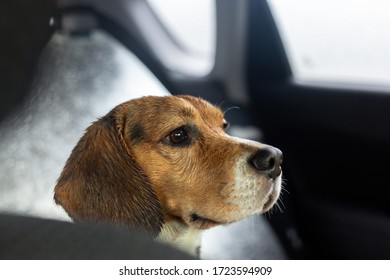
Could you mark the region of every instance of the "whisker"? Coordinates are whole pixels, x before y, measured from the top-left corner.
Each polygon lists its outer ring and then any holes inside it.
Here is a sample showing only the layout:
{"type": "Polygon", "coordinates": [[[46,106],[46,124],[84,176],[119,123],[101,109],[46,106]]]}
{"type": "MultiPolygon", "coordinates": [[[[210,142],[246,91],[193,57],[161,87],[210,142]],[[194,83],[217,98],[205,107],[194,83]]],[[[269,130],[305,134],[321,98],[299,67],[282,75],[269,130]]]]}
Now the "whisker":
{"type": "Polygon", "coordinates": [[[282,182],[281,189],[281,194],[284,192],[288,194],[290,194],[290,192],[286,189],[286,185],[282,182]]]}
{"type": "Polygon", "coordinates": [[[277,207],[281,213],[284,213],[283,209],[280,207],[279,202],[279,200],[276,204],[277,207]]]}
{"type": "Polygon", "coordinates": [[[229,111],[233,109],[239,109],[241,108],[237,106],[233,106],[228,108],[223,112],[224,115],[229,111]]]}
{"type": "Polygon", "coordinates": [[[284,203],[283,202],[282,197],[280,197],[278,201],[278,203],[279,201],[285,210],[286,208],[286,207],[284,203]]]}
{"type": "Polygon", "coordinates": [[[270,220],[271,220],[274,209],[273,207],[268,211],[266,213],[266,217],[267,215],[270,220]]]}
{"type": "Polygon", "coordinates": [[[290,195],[290,192],[286,189],[282,187],[282,191],[281,194],[283,191],[283,194],[286,193],[290,195]]]}

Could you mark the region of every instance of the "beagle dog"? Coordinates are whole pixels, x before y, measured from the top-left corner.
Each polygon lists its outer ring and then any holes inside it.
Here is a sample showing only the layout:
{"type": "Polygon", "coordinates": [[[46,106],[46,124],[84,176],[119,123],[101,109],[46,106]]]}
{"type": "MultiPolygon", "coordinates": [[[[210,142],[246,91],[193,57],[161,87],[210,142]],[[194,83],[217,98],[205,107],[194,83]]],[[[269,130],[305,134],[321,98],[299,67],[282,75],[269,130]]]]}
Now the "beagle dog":
{"type": "Polygon", "coordinates": [[[120,104],[103,117],[94,122],[87,130],[73,150],[59,178],[54,191],[54,201],[63,207],[68,214],[75,222],[86,221],[101,222],[144,230],[153,234],[159,240],[173,244],[193,254],[199,254],[201,232],[206,229],[235,222],[250,215],[263,213],[271,209],[280,195],[282,178],[282,154],[280,150],[268,145],[227,135],[225,131],[228,124],[221,110],[202,99],[190,96],[147,96],[120,104]]]}

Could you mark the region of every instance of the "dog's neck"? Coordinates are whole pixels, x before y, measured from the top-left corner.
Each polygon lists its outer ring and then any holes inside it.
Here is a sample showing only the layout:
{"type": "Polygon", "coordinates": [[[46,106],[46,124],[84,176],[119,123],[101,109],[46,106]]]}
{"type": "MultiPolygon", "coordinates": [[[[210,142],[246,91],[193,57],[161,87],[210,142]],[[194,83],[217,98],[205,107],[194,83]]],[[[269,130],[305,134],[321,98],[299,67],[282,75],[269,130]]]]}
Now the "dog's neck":
{"type": "Polygon", "coordinates": [[[162,229],[157,238],[157,240],[170,244],[194,256],[199,257],[200,252],[201,236],[202,230],[195,229],[177,221],[171,220],[163,225],[162,229]]]}

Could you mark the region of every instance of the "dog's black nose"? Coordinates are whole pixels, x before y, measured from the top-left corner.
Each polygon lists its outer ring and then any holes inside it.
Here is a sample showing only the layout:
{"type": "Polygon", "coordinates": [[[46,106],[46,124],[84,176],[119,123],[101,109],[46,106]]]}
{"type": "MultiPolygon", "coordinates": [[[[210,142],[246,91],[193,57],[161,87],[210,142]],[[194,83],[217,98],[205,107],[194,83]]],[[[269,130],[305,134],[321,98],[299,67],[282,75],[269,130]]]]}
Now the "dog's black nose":
{"type": "Polygon", "coordinates": [[[277,178],[281,173],[281,165],[283,160],[283,156],[282,152],[278,149],[274,147],[267,147],[262,149],[261,149],[251,158],[250,162],[253,167],[258,170],[267,173],[268,176],[273,179],[277,178]]]}

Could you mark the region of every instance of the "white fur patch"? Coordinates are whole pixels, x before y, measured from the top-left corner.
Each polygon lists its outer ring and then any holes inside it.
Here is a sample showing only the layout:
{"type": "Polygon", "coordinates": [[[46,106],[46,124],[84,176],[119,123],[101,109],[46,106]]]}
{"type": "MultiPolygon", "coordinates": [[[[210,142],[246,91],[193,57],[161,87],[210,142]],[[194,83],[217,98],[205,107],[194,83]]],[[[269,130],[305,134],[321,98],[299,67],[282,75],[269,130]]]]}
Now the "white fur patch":
{"type": "Polygon", "coordinates": [[[182,224],[176,221],[172,221],[163,225],[163,227],[160,233],[157,238],[157,240],[166,243],[173,245],[178,248],[190,254],[190,255],[197,256],[197,252],[199,249],[201,241],[201,236],[202,230],[196,229],[184,224],[182,224]]]}

